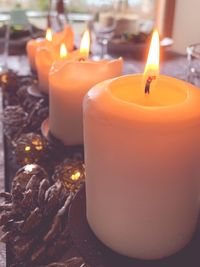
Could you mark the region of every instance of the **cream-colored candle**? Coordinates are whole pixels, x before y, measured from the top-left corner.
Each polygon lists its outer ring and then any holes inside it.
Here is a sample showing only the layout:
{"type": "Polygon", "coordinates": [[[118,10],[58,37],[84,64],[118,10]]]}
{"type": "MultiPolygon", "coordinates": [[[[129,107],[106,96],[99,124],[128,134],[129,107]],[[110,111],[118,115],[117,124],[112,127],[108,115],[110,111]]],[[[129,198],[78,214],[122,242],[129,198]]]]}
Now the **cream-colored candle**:
{"type": "Polygon", "coordinates": [[[60,52],[58,53],[52,49],[44,48],[42,48],[37,51],[36,58],[36,62],[38,77],[39,90],[44,93],[49,94],[49,72],[54,62],[57,61],[61,60],[67,57],[68,55],[67,49],[64,43],[60,45],[60,52]]]}
{"type": "MultiPolygon", "coordinates": [[[[196,227],[199,210],[199,177],[200,169],[198,161],[200,156],[200,143],[199,139],[200,131],[200,91],[189,84],[167,76],[157,75],[156,80],[151,83],[150,92],[148,92],[148,83],[145,87],[146,93],[144,93],[144,75],[129,75],[100,83],[90,90],[84,100],[84,139],[86,174],[86,196],[87,218],[91,228],[99,239],[111,249],[126,256],[144,259],[156,259],[168,256],[183,248],[191,239],[196,227]]],[[[150,62],[151,69],[150,73],[155,74],[154,65],[150,62]]]]}
{"type": "Polygon", "coordinates": [[[74,145],[83,144],[82,100],[84,96],[91,87],[97,83],[106,79],[116,77],[122,74],[122,69],[123,61],[121,58],[116,60],[95,62],[87,59],[90,49],[90,36],[88,31],[85,32],[81,41],[80,51],[76,51],[72,53],[65,60],[54,63],[49,75],[50,97],[50,115],[49,120],[51,133],[65,145],[74,145]]]}
{"type": "Polygon", "coordinates": [[[54,51],[59,54],[60,50],[60,48],[61,44],[65,44],[66,47],[68,52],[70,52],[74,50],[74,34],[72,28],[69,26],[65,26],[64,30],[61,32],[57,32],[53,34],[52,44],[53,46],[54,51]]]}
{"type": "Polygon", "coordinates": [[[38,77],[38,87],[41,92],[48,94],[49,92],[49,72],[51,67],[53,63],[58,57],[55,52],[53,54],[53,51],[46,48],[42,48],[38,50],[36,56],[36,62],[38,77]]]}
{"type": "Polygon", "coordinates": [[[118,59],[117,60],[96,62],[88,60],[86,61],[71,61],[67,60],[63,62],[58,62],[54,64],[50,72],[49,78],[50,94],[50,130],[52,134],[66,145],[70,145],[83,144],[82,102],[84,96],[90,88],[100,81],[118,76],[122,74],[123,59],[118,59]]]}
{"type": "Polygon", "coordinates": [[[32,39],[29,41],[28,42],[26,48],[29,61],[30,65],[32,71],[36,72],[36,69],[35,56],[37,48],[43,44],[44,43],[44,39],[43,38],[40,38],[36,39],[32,39]]]}
{"type": "Polygon", "coordinates": [[[47,29],[46,34],[46,38],[44,39],[41,38],[35,39],[30,40],[27,44],[27,53],[29,60],[31,68],[33,71],[37,72],[36,59],[36,55],[37,51],[41,48],[45,48],[49,50],[53,50],[53,53],[60,55],[59,54],[60,47],[62,43],[65,44],[66,47],[69,52],[73,50],[74,48],[74,35],[72,30],[70,26],[66,26],[64,30],[61,32],[57,32],[53,34],[50,28],[47,29]]]}
{"type": "Polygon", "coordinates": [[[50,28],[48,28],[46,32],[46,36],[45,40],[44,38],[31,39],[27,44],[26,48],[29,61],[30,65],[32,71],[36,72],[37,71],[35,57],[36,59],[36,53],[38,48],[45,47],[49,47],[51,46],[52,38],[52,32],[50,28]]]}

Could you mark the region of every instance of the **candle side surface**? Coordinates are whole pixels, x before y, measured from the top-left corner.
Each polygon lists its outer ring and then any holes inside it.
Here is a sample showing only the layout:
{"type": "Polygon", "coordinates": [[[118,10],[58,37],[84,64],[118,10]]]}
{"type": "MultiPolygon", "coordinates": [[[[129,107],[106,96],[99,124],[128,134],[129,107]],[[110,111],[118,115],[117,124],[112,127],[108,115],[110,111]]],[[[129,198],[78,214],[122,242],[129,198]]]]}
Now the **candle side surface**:
{"type": "Polygon", "coordinates": [[[118,59],[109,62],[101,61],[97,62],[89,61],[77,62],[79,61],[68,61],[55,63],[50,72],[49,78],[50,86],[50,129],[53,135],[63,142],[66,145],[83,144],[83,133],[82,110],[82,102],[85,95],[92,86],[103,80],[116,77],[122,74],[123,59],[118,59]]]}
{"type": "Polygon", "coordinates": [[[200,154],[200,143],[199,139],[200,129],[200,94],[199,90],[188,84],[169,77],[160,76],[160,90],[170,90],[166,93],[160,93],[160,97],[155,100],[153,95],[149,102],[157,104],[148,105],[141,100],[143,96],[139,91],[134,96],[129,90],[139,90],[138,85],[142,79],[142,75],[131,75],[100,83],[88,92],[84,99],[83,111],[84,119],[84,141],[86,172],[86,206],[88,223],[95,234],[103,243],[113,250],[124,255],[141,259],[157,259],[169,256],[180,250],[191,240],[196,227],[199,210],[199,177],[200,169],[198,161],[200,154]]]}

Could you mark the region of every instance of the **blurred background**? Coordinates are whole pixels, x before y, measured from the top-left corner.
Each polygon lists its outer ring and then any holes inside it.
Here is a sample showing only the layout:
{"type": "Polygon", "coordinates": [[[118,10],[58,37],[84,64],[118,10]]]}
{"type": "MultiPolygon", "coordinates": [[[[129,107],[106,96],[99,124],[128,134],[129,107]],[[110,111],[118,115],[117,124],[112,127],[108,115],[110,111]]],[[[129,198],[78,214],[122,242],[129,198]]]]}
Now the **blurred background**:
{"type": "MultiPolygon", "coordinates": [[[[141,30],[143,32],[148,33],[155,24],[163,37],[172,37],[174,42],[172,48],[173,50],[185,54],[187,45],[194,43],[199,42],[200,30],[198,26],[199,19],[200,1],[198,0],[117,0],[110,1],[108,0],[65,0],[64,3],[65,7],[65,11],[69,13],[69,20],[75,29],[75,32],[80,33],[86,26],[84,25],[94,20],[98,20],[105,26],[110,26],[113,16],[117,22],[117,27],[118,33],[123,32],[129,40],[141,30]]],[[[53,12],[55,1],[45,0],[0,0],[0,14],[7,14],[17,7],[30,12],[27,12],[29,21],[38,28],[45,29],[46,27],[45,12],[48,12],[50,8],[53,12]]],[[[2,24],[3,17],[0,20],[2,24]]]]}

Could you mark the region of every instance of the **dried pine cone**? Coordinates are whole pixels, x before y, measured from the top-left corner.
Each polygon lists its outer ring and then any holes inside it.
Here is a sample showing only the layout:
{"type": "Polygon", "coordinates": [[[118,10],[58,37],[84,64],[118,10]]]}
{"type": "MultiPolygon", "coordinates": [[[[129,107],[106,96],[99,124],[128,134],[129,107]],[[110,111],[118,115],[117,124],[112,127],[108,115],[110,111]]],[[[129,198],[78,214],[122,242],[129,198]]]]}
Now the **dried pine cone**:
{"type": "Polygon", "coordinates": [[[21,135],[21,133],[25,132],[27,128],[28,120],[28,114],[24,111],[22,107],[18,105],[14,106],[8,106],[4,109],[3,116],[4,132],[7,138],[11,140],[14,139],[15,139],[21,135]]]}
{"type": "Polygon", "coordinates": [[[28,76],[18,76],[17,73],[16,73],[12,71],[9,71],[0,75],[0,86],[2,87],[4,95],[4,100],[7,105],[15,105],[19,104],[19,100],[17,96],[17,92],[19,88],[23,85],[31,84],[32,82],[32,77],[28,76]]]}
{"type": "Polygon", "coordinates": [[[46,139],[42,136],[38,134],[32,133],[26,133],[28,134],[23,134],[13,143],[14,147],[14,153],[16,157],[16,161],[21,165],[32,163],[39,163],[44,162],[48,159],[49,159],[51,148],[49,144],[46,139]]]}
{"type": "Polygon", "coordinates": [[[7,71],[9,72],[2,73],[0,76],[0,86],[4,88],[7,87],[6,90],[7,88],[11,88],[15,89],[15,87],[18,82],[18,77],[16,73],[12,71],[7,71]]]}
{"type": "Polygon", "coordinates": [[[24,109],[29,113],[31,113],[31,111],[35,108],[35,104],[36,106],[40,100],[42,100],[41,103],[41,108],[48,107],[48,99],[47,97],[42,95],[42,97],[41,98],[37,97],[34,96],[29,94],[28,92],[27,94],[23,101],[21,102],[24,109]]]}
{"type": "Polygon", "coordinates": [[[24,106],[29,113],[29,117],[30,125],[31,129],[40,130],[42,122],[49,116],[49,108],[47,103],[45,99],[43,98],[42,98],[35,103],[27,102],[26,101],[30,98],[28,97],[24,102],[24,106]],[[28,106],[25,106],[26,105],[28,106]]]}
{"type": "Polygon", "coordinates": [[[18,171],[13,180],[11,194],[5,193],[0,194],[0,196],[6,196],[5,204],[0,205],[0,226],[3,226],[4,235],[1,237],[1,241],[7,243],[13,256],[13,266],[21,266],[28,267],[47,264],[58,259],[65,250],[65,249],[71,245],[71,239],[69,234],[68,221],[68,211],[73,197],[73,193],[69,193],[60,181],[51,184],[45,171],[39,165],[27,165],[18,171]]]}
{"type": "Polygon", "coordinates": [[[37,98],[37,102],[30,103],[30,105],[26,112],[20,105],[8,106],[5,109],[3,113],[4,131],[4,132],[8,139],[12,140],[18,138],[22,133],[26,133],[29,129],[29,131],[34,131],[40,129],[41,125],[41,124],[48,116],[48,108],[47,104],[44,99],[40,99],[39,102],[37,98]]]}
{"type": "Polygon", "coordinates": [[[38,182],[40,183],[40,182],[43,178],[48,177],[48,176],[45,170],[40,165],[36,164],[27,164],[18,170],[15,177],[13,178],[11,192],[13,191],[17,184],[18,182],[23,190],[26,188],[28,181],[30,184],[30,180],[33,175],[37,177],[38,182]]]}
{"type": "Polygon", "coordinates": [[[57,166],[56,165],[55,171],[52,177],[53,180],[55,181],[60,180],[69,191],[75,192],[79,189],[81,185],[85,180],[85,168],[83,162],[79,160],[73,159],[65,159],[62,163],[57,166]]]}
{"type": "Polygon", "coordinates": [[[36,129],[40,127],[42,122],[48,117],[49,113],[48,103],[48,99],[46,95],[41,95],[40,97],[31,95],[28,91],[29,86],[23,86],[18,90],[17,95],[21,104],[21,105],[24,109],[31,117],[30,121],[30,125],[31,129],[36,129]]]}
{"type": "Polygon", "coordinates": [[[42,267],[89,267],[89,265],[88,265],[84,262],[83,258],[79,257],[75,257],[71,258],[67,260],[61,262],[57,262],[51,263],[47,265],[43,266],[39,266],[42,267]]]}
{"type": "Polygon", "coordinates": [[[21,105],[22,105],[23,101],[25,100],[28,95],[28,90],[27,92],[28,86],[27,85],[23,85],[18,89],[17,94],[17,96],[21,105]]]}

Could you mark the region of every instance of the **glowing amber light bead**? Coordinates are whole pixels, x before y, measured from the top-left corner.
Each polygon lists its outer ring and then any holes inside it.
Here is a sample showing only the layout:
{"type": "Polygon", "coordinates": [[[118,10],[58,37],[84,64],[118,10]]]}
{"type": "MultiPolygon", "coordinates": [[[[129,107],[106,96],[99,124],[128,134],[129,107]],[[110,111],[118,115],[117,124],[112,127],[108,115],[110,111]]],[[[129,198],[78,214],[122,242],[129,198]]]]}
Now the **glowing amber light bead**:
{"type": "Polygon", "coordinates": [[[76,172],[76,173],[71,175],[71,179],[74,181],[76,181],[80,178],[81,174],[80,172],[76,172]]]}
{"type": "Polygon", "coordinates": [[[31,150],[31,147],[30,146],[26,146],[25,148],[25,152],[26,150],[27,152],[31,150]]]}

